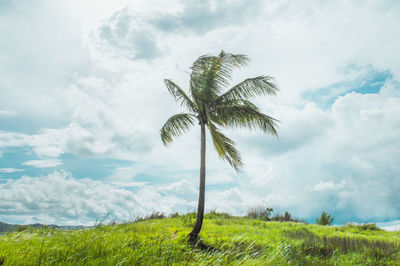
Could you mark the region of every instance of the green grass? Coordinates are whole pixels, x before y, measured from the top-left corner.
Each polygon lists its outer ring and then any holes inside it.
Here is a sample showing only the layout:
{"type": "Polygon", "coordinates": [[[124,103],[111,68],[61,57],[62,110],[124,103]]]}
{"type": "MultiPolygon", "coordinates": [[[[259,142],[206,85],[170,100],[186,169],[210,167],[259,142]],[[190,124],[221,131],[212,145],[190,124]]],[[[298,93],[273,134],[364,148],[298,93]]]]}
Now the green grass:
{"type": "Polygon", "coordinates": [[[372,226],[355,226],[333,227],[286,222],[270,222],[240,217],[234,217],[214,212],[206,216],[201,236],[203,249],[186,243],[186,236],[190,231],[195,219],[193,213],[172,218],[141,220],[133,223],[99,226],[93,228],[67,231],[46,228],[40,229],[25,228],[17,232],[8,233],[0,236],[0,264],[9,265],[200,265],[322,265],[400,265],[400,232],[387,232],[372,226]]]}

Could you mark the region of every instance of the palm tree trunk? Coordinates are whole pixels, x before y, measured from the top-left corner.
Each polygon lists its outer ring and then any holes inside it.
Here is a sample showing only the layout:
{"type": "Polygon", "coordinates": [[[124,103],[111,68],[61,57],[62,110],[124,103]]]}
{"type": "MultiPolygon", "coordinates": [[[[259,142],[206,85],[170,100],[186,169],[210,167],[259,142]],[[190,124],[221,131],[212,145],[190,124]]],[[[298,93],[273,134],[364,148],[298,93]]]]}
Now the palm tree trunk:
{"type": "Polygon", "coordinates": [[[200,177],[199,196],[196,222],[193,229],[189,235],[188,236],[189,241],[193,243],[197,243],[199,233],[200,233],[203,221],[205,205],[205,167],[206,147],[205,130],[205,126],[204,122],[201,122],[201,150],[200,157],[201,155],[200,162],[200,177]]]}

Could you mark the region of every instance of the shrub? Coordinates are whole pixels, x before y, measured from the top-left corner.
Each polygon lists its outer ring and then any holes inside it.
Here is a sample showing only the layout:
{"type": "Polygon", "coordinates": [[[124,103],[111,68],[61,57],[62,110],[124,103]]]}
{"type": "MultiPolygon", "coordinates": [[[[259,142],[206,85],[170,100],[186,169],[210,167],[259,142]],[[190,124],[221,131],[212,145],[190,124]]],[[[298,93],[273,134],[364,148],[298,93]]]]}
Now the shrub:
{"type": "Polygon", "coordinates": [[[302,219],[297,217],[292,217],[292,216],[288,211],[284,211],[286,212],[282,215],[278,213],[273,216],[270,220],[272,221],[289,222],[297,222],[304,223],[306,222],[302,219]]]}
{"type": "Polygon", "coordinates": [[[357,224],[349,223],[344,226],[347,227],[357,228],[361,230],[376,231],[380,231],[384,230],[378,227],[377,227],[375,223],[363,224],[357,224]]]}
{"type": "Polygon", "coordinates": [[[316,224],[323,225],[331,225],[334,219],[334,217],[327,213],[323,212],[322,211],[320,218],[316,218],[316,224]]]}
{"type": "Polygon", "coordinates": [[[179,217],[179,213],[177,212],[173,213],[172,212],[169,216],[169,218],[175,218],[179,217]]]}
{"type": "Polygon", "coordinates": [[[366,224],[358,225],[357,227],[363,230],[368,230],[375,231],[384,230],[382,229],[378,227],[377,227],[375,223],[368,223],[370,224],[366,224]]]}
{"type": "Polygon", "coordinates": [[[217,212],[215,209],[210,211],[206,214],[206,217],[210,219],[223,218],[229,218],[232,216],[227,213],[221,212],[217,212]]]}
{"type": "Polygon", "coordinates": [[[273,209],[271,208],[266,208],[262,206],[256,206],[256,207],[249,208],[247,216],[251,218],[264,220],[269,221],[271,216],[271,214],[273,211],[273,209]]]}
{"type": "Polygon", "coordinates": [[[33,228],[28,225],[19,225],[13,230],[16,232],[20,232],[32,229],[33,228]]]}
{"type": "Polygon", "coordinates": [[[144,220],[160,219],[166,218],[166,216],[161,212],[155,211],[150,214],[144,217],[138,217],[135,221],[135,222],[146,221],[144,220]]]}

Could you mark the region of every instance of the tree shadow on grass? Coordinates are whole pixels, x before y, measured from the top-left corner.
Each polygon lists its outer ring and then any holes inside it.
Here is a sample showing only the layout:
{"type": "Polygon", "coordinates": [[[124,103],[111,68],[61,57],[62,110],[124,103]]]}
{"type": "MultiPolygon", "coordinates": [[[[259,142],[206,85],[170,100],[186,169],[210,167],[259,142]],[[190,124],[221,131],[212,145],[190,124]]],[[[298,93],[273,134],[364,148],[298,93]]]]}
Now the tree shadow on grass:
{"type": "Polygon", "coordinates": [[[196,243],[191,243],[189,240],[188,243],[192,248],[196,249],[200,249],[201,251],[208,252],[222,252],[222,250],[215,247],[202,241],[200,238],[196,243]]]}

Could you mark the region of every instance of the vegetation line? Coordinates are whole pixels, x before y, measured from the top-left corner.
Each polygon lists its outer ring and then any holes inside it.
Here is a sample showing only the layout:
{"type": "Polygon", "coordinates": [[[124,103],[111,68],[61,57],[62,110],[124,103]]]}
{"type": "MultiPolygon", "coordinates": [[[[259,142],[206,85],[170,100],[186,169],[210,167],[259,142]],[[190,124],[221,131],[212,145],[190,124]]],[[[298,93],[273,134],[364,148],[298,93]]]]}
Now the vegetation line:
{"type": "Polygon", "coordinates": [[[213,211],[204,215],[204,230],[199,236],[200,245],[194,245],[187,242],[186,236],[190,231],[196,218],[196,213],[174,214],[170,217],[160,214],[141,218],[131,223],[111,224],[102,223],[95,227],[72,230],[64,230],[50,227],[34,228],[26,226],[17,231],[6,233],[0,236],[0,265],[140,265],[296,265],[397,265],[400,260],[400,232],[388,232],[371,225],[348,225],[339,227],[325,226],[288,221],[279,221],[267,220],[263,217],[237,217],[213,211]]]}

